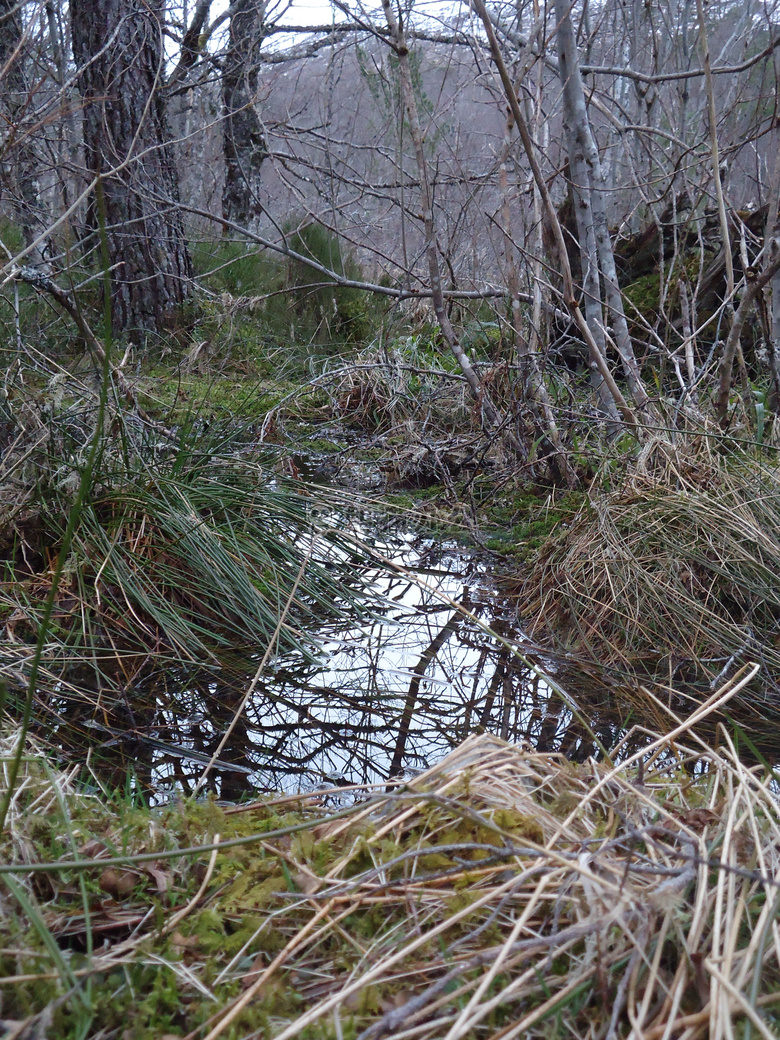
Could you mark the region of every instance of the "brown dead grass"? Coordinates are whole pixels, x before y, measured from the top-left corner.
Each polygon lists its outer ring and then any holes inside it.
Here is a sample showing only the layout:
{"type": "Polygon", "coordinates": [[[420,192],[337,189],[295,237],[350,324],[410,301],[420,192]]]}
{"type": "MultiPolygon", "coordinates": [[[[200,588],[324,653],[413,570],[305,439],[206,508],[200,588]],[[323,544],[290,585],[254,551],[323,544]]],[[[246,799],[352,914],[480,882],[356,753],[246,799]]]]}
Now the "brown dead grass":
{"type": "MultiPolygon", "coordinates": [[[[151,914],[136,913],[131,936],[95,950],[87,972],[96,983],[153,963],[175,976],[185,1014],[169,1032],[196,1040],[230,1036],[448,1040],[560,1036],[697,1040],[774,1035],[780,988],[780,933],[776,924],[780,881],[780,814],[774,776],[742,764],[725,731],[718,752],[697,738],[696,727],[752,678],[752,668],[684,720],[672,719],[666,736],[648,735],[645,749],[614,765],[592,761],[577,767],[559,755],[539,754],[485,735],[470,738],[437,765],[407,785],[358,800],[335,817],[312,811],[314,795],[276,800],[275,811],[298,804],[296,824],[262,832],[270,803],[210,811],[211,840],[187,898],[151,914]],[[204,926],[222,915],[237,929],[246,915],[255,926],[239,950],[202,949],[204,926]],[[245,831],[241,869],[235,867],[236,829],[245,831]],[[262,879],[262,900],[247,887],[262,879]]],[[[153,865],[127,852],[127,867],[148,874],[146,890],[170,872],[164,852],[153,865]]],[[[28,790],[33,812],[52,813],[68,793],[63,779],[61,795],[28,790]]],[[[14,857],[31,864],[35,850],[22,839],[29,820],[16,813],[14,857]]],[[[44,900],[40,871],[21,880],[31,900],[44,900]]],[[[57,975],[39,949],[34,962],[41,978],[57,975]]],[[[124,913],[143,906],[137,882],[134,895],[125,895],[124,913]]],[[[130,992],[121,986],[111,994],[134,1014],[130,992]]],[[[96,1020],[86,1036],[106,1035],[96,1020]]]]}
{"type": "Polygon", "coordinates": [[[679,448],[657,439],[646,446],[633,472],[618,489],[607,492],[594,490],[566,529],[559,529],[548,541],[524,581],[521,594],[523,616],[530,618],[529,632],[537,638],[611,666],[669,683],[717,684],[735,665],[749,659],[762,660],[762,682],[773,695],[780,694],[780,471],[774,464],[734,453],[726,461],[701,444],[679,448]]]}

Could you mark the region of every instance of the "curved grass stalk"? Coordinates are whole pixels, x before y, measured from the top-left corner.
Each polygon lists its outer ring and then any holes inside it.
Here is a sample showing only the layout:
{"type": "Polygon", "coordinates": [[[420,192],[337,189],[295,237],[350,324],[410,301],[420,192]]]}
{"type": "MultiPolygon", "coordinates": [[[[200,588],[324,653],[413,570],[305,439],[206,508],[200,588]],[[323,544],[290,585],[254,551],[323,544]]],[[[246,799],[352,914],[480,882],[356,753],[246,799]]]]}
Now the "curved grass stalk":
{"type": "Polygon", "coordinates": [[[38,934],[52,959],[61,980],[66,989],[76,994],[82,1009],[90,1017],[86,1023],[82,1022],[82,1036],[86,1034],[92,1019],[92,1011],[88,997],[79,980],[67,963],[55,939],[37,908],[30,899],[23,884],[12,877],[6,877],[5,882],[9,890],[22,908],[29,922],[38,934]]]}

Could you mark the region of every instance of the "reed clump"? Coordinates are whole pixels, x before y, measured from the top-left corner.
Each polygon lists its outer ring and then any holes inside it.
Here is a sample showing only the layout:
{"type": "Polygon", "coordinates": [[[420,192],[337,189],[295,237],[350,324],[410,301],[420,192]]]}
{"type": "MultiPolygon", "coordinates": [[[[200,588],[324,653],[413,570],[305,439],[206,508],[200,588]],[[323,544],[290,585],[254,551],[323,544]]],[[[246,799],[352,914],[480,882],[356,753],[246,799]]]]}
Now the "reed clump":
{"type": "MultiPolygon", "coordinates": [[[[619,763],[573,763],[482,736],[470,738],[436,766],[404,786],[374,793],[362,791],[330,813],[321,805],[322,791],[240,806],[181,803],[150,810],[111,807],[31,755],[12,804],[0,867],[4,895],[0,920],[0,967],[3,1016],[15,1035],[120,1037],[131,1020],[135,1036],[226,1037],[418,1038],[422,1040],[570,1036],[601,1038],[726,1037],[773,1037],[780,1011],[780,951],[776,923],[780,889],[780,816],[774,775],[742,764],[725,730],[716,751],[680,721],[670,736],[647,735],[646,749],[619,763]]],[[[710,701],[707,711],[723,704],[733,690],[710,701]]]]}
{"type": "Polygon", "coordinates": [[[524,580],[521,595],[524,615],[530,617],[532,633],[562,648],[632,673],[673,684],[706,688],[746,659],[761,659],[764,691],[775,704],[780,690],[780,472],[772,461],[736,451],[720,456],[703,441],[677,448],[658,438],[644,449],[630,475],[611,491],[598,490],[599,480],[572,520],[549,538],[524,580]]]}
{"type": "Polygon", "coordinates": [[[311,653],[307,631],[348,604],[359,611],[364,598],[357,555],[343,518],[331,525],[328,511],[337,505],[323,492],[316,508],[306,487],[281,475],[272,449],[260,448],[252,431],[238,422],[208,424],[194,415],[172,427],[115,403],[109,407],[99,436],[99,449],[89,488],[78,490],[98,416],[94,387],[67,378],[47,388],[45,409],[37,391],[22,383],[0,406],[0,528],[0,672],[12,691],[24,688],[63,535],[77,493],[83,494],[78,523],[63,568],[41,662],[38,692],[64,691],[63,681],[90,693],[127,688],[153,669],[198,665],[218,667],[230,653],[296,648],[311,653]]]}

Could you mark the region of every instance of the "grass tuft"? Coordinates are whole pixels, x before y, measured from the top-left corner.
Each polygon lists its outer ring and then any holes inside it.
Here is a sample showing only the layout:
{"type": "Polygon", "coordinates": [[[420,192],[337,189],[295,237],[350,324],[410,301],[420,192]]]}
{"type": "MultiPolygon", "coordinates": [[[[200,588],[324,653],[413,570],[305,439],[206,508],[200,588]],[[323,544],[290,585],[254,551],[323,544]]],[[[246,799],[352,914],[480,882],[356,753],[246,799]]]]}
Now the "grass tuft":
{"type": "MultiPolygon", "coordinates": [[[[218,664],[226,654],[270,651],[274,654],[294,647],[311,654],[310,630],[348,605],[359,611],[363,598],[361,572],[342,517],[336,531],[328,516],[337,517],[336,504],[322,494],[316,508],[306,487],[278,473],[275,457],[269,450],[260,451],[245,428],[195,421],[170,431],[113,408],[104,428],[96,462],[57,592],[42,661],[41,692],[62,691],[62,681],[80,684],[87,673],[86,689],[126,688],[152,668],[185,666],[191,662],[218,664]]],[[[57,410],[33,423],[22,421],[34,412],[33,404],[16,405],[0,489],[4,518],[0,610],[10,691],[23,680],[51,584],[51,561],[59,550],[73,498],[80,484],[89,432],[95,418],[94,401],[86,390],[80,400],[64,394],[57,410]]]]}
{"type": "Polygon", "coordinates": [[[774,700],[780,691],[780,470],[769,461],[733,450],[725,459],[704,446],[679,451],[661,440],[646,447],[633,473],[618,490],[591,493],[572,520],[549,539],[524,582],[522,597],[535,634],[549,636],[560,646],[612,666],[672,684],[708,686],[759,653],[763,666],[762,681],[774,700]]]}
{"type": "MultiPolygon", "coordinates": [[[[744,1026],[755,1035],[772,1037],[778,1011],[780,955],[774,931],[780,884],[780,817],[770,774],[743,766],[726,730],[721,730],[719,751],[700,740],[692,722],[677,721],[671,737],[648,734],[646,748],[614,767],[526,751],[489,736],[473,737],[407,786],[360,796],[333,815],[318,807],[321,791],[229,808],[189,801],[150,811],[108,804],[44,767],[39,753],[27,756],[3,840],[0,882],[7,888],[0,925],[0,981],[5,1019],[50,1024],[57,1037],[119,1036],[128,1020],[139,1038],[168,1035],[209,1038],[249,1035],[331,1037],[507,1038],[557,1035],[627,1037],[732,1035],[744,1026]],[[62,840],[64,805],[77,848],[62,840]],[[91,903],[86,917],[76,878],[82,877],[91,903]],[[87,954],[87,928],[102,940],[87,954]]],[[[737,688],[718,690],[694,721],[723,706],[737,688]]]]}

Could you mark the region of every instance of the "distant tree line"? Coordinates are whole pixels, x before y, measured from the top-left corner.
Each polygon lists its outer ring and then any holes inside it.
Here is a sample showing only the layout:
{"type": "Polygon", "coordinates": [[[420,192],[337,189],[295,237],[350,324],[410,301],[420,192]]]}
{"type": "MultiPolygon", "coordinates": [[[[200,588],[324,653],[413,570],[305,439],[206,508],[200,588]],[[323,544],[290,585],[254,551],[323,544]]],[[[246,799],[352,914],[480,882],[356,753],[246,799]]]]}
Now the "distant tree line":
{"type": "Polygon", "coordinates": [[[114,334],[137,337],[173,326],[197,288],[189,249],[195,234],[222,237],[290,256],[322,279],[397,300],[428,301],[444,345],[455,355],[489,429],[508,428],[520,452],[527,437],[544,437],[567,475],[553,370],[573,357],[589,372],[592,399],[604,423],[638,429],[712,415],[724,429],[764,383],[771,408],[780,403],[780,132],[777,109],[780,41],[777,0],[565,0],[441,6],[384,2],[374,10],[336,0],[328,24],[296,27],[263,0],[169,4],[159,0],[0,0],[2,251],[6,284],[23,279],[73,300],[102,267],[101,240],[107,244],[114,334]],[[464,342],[463,325],[488,301],[493,309],[526,421],[525,433],[503,413],[464,342]],[[309,223],[322,228],[361,259],[363,275],[299,251],[295,236],[309,223]]]}

